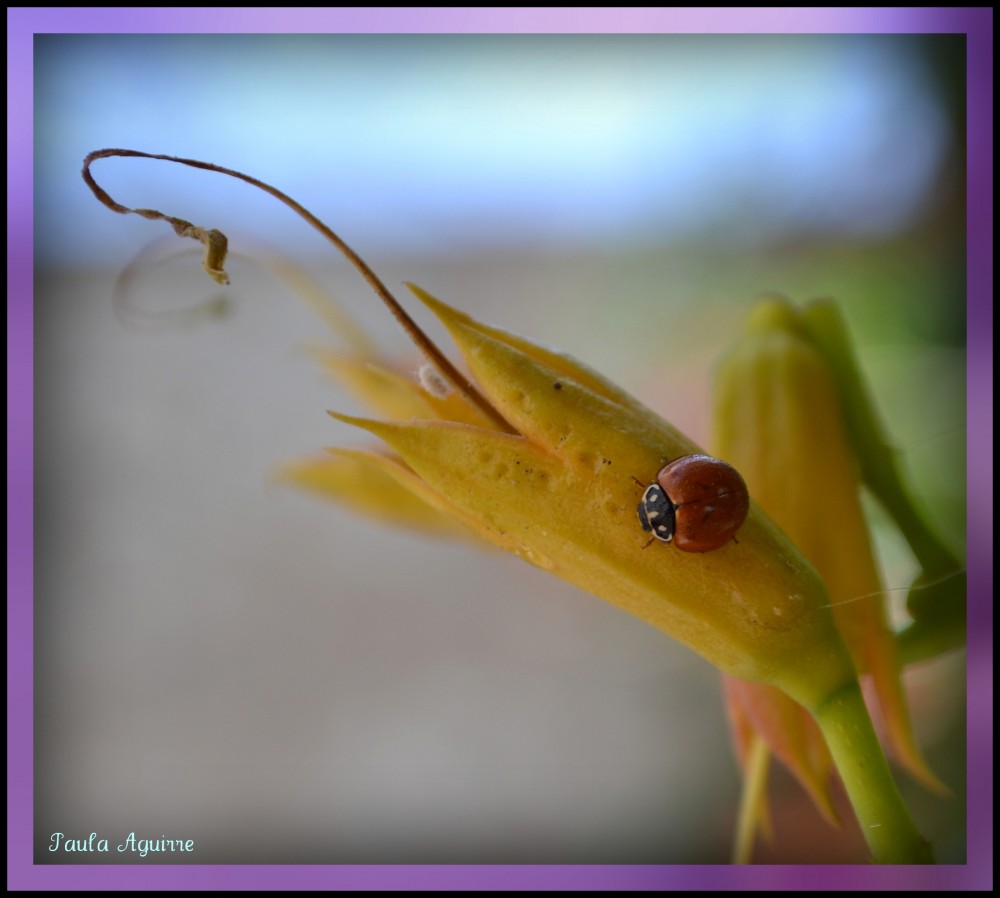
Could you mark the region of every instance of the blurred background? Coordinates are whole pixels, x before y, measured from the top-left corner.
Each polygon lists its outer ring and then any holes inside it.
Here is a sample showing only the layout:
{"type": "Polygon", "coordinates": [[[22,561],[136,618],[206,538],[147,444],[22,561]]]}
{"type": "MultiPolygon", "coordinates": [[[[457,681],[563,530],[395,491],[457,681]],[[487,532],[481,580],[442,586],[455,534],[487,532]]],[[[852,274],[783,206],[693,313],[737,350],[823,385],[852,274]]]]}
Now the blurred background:
{"type": "MultiPolygon", "coordinates": [[[[78,176],[84,155],[111,146],[204,159],[270,181],[324,218],[393,288],[408,279],[477,317],[565,349],[623,385],[698,441],[708,440],[712,368],[739,331],[756,295],[777,290],[798,301],[830,295],[842,302],[883,414],[938,530],[960,555],[965,541],[965,362],[964,45],[962,36],[41,36],[35,42],[37,861],[67,861],[44,850],[51,834],[195,838],[199,863],[725,863],[740,791],[715,670],[655,630],[517,560],[387,530],[272,482],[274,465],[328,446],[364,443],[323,410],[362,411],[313,367],[302,346],[331,336],[262,261],[272,253],[305,267],[392,353],[411,358],[406,341],[354,272],[312,230],[269,197],[221,176],[143,159],[99,160],[92,172],[115,199],[227,231],[234,257],[224,315],[184,313],[222,294],[200,270],[196,245],[160,244],[135,264],[121,302],[113,302],[117,278],[166,226],[102,209],[78,176]]],[[[902,786],[942,862],[964,861],[964,659],[951,657],[912,671],[914,714],[931,763],[960,797],[946,802],[902,786]]],[[[772,782],[778,840],[758,857],[776,862],[857,862],[866,858],[859,836],[826,828],[786,776],[772,782]]],[[[910,557],[872,509],[889,587],[907,587],[915,570],[910,557]]],[[[116,853],[69,860],[120,862],[116,853]]]]}

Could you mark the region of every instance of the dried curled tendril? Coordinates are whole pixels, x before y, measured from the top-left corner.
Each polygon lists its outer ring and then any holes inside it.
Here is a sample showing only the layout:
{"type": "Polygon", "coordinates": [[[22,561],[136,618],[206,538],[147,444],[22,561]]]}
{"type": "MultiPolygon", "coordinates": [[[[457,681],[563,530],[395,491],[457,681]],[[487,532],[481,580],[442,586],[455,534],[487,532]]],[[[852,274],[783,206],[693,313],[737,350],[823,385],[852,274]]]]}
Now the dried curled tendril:
{"type": "Polygon", "coordinates": [[[166,221],[179,237],[188,237],[202,242],[205,252],[203,265],[207,273],[218,283],[224,285],[230,283],[224,267],[229,241],[221,230],[198,227],[186,220],[154,210],[130,208],[115,201],[94,179],[89,167],[95,160],[112,157],[132,157],[167,161],[227,175],[257,187],[291,208],[330,241],[346,257],[388,308],[410,337],[431,363],[453,387],[480,410],[501,430],[510,433],[516,432],[484,396],[458,370],[416,323],[364,261],[328,226],[306,208],[281,191],[262,181],[241,172],[198,160],[117,148],[92,151],[84,160],[82,175],[95,196],[106,207],[119,214],[136,214],[148,219],[166,221]]]}

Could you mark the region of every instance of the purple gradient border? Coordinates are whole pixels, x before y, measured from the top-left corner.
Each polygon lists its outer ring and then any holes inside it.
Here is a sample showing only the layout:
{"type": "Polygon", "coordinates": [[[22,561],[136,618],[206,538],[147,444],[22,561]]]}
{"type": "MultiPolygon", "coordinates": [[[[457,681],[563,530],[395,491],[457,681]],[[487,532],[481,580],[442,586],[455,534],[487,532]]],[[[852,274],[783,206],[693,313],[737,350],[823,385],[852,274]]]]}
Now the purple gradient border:
{"type": "Polygon", "coordinates": [[[623,9],[491,8],[270,8],[262,9],[140,8],[8,8],[8,387],[8,890],[155,890],[159,889],[266,890],[517,890],[828,889],[975,890],[992,888],[992,539],[992,212],[992,8],[627,8],[623,9]],[[969,671],[978,689],[969,693],[969,810],[968,863],[963,866],[915,867],[414,866],[34,866],[32,862],[33,779],[32,704],[33,467],[32,456],[32,232],[32,40],[35,33],[965,33],[968,41],[968,266],[968,482],[977,486],[969,495],[968,594],[976,598],[969,610],[969,671]]]}

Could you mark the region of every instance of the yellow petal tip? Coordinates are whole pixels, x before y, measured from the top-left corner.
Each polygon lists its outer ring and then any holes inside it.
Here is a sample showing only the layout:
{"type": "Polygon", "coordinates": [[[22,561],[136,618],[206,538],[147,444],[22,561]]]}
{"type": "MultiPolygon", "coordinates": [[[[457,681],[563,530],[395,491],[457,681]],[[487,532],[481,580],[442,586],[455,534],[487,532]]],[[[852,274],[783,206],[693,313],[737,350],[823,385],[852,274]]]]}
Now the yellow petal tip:
{"type": "Polygon", "coordinates": [[[371,423],[370,420],[337,412],[337,411],[327,409],[326,412],[329,416],[335,419],[354,426],[363,427],[366,423],[371,423]]]}
{"type": "Polygon", "coordinates": [[[450,329],[456,326],[467,326],[475,324],[472,318],[464,313],[448,305],[419,286],[411,282],[405,282],[405,286],[413,293],[415,297],[437,317],[446,328],[450,329]]]}
{"type": "Polygon", "coordinates": [[[377,436],[383,433],[387,426],[385,422],[348,415],[327,409],[326,413],[334,419],[366,431],[377,436]]]}

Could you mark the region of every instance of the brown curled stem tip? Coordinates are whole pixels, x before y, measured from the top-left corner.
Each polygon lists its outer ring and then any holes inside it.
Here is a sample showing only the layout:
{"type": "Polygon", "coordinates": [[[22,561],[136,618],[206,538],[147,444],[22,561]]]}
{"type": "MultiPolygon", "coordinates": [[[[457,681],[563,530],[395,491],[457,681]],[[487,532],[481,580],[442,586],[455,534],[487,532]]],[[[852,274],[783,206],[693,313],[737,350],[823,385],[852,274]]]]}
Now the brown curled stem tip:
{"type": "Polygon", "coordinates": [[[163,220],[169,223],[179,237],[188,237],[200,241],[205,249],[203,264],[205,271],[219,284],[228,284],[229,280],[224,268],[228,244],[226,236],[220,231],[214,229],[210,230],[195,226],[185,220],[166,215],[156,210],[146,209],[133,209],[118,203],[97,184],[90,171],[90,164],[94,159],[117,155],[165,158],[170,157],[151,157],[147,154],[126,150],[103,150],[91,153],[85,159],[82,173],[85,180],[97,199],[113,211],[123,214],[136,214],[151,220],[163,220]]]}
{"type": "Polygon", "coordinates": [[[458,370],[416,323],[364,261],[333,231],[315,215],[283,192],[262,181],[240,172],[203,161],[118,148],[93,151],[84,160],[82,174],[85,181],[99,201],[113,211],[123,214],[137,214],[147,218],[169,222],[178,236],[199,239],[205,247],[204,269],[219,283],[228,283],[228,277],[223,270],[227,241],[222,231],[201,229],[182,219],[171,217],[155,210],[130,208],[116,202],[93,178],[89,168],[94,160],[110,157],[134,157],[167,161],[226,175],[245,182],[271,195],[294,211],[332,243],[350,262],[393,314],[410,338],[440,372],[464,397],[478,408],[504,432],[513,432],[512,428],[486,398],[458,370]]]}

